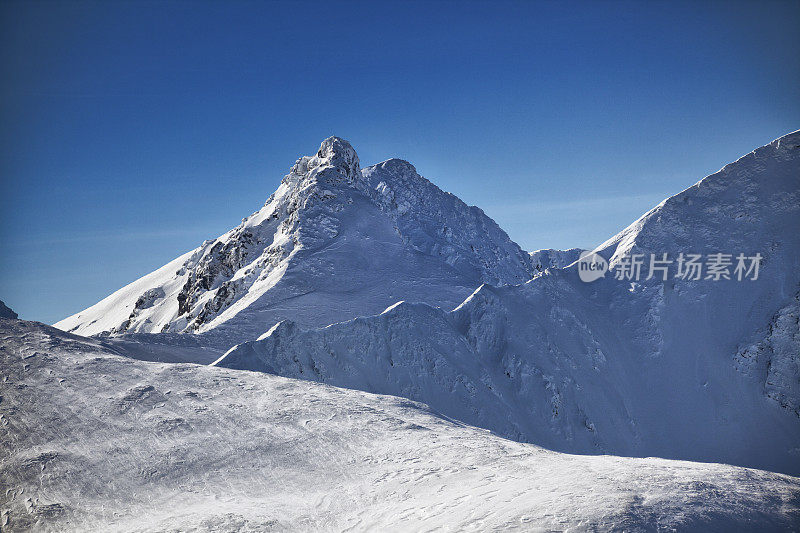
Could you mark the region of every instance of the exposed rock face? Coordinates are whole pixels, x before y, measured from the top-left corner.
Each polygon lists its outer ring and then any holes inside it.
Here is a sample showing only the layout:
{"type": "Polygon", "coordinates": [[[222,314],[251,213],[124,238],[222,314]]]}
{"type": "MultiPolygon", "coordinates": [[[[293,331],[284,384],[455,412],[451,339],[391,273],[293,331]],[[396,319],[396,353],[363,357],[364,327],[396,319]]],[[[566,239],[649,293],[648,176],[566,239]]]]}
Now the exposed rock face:
{"type": "Polygon", "coordinates": [[[13,310],[8,307],[0,300],[0,318],[18,319],[18,315],[13,310]]]}
{"type": "Polygon", "coordinates": [[[280,320],[290,319],[307,326],[321,326],[362,315],[376,313],[399,300],[408,299],[452,309],[482,283],[498,285],[523,283],[534,274],[530,258],[488,216],[422,178],[411,164],[395,158],[362,170],[355,150],[343,139],[332,137],[324,141],[314,156],[299,158],[261,210],[243,220],[242,224],[117,292],[96,305],[56,324],[59,328],[82,334],[147,332],[206,333],[230,339],[231,344],[256,337],[280,320]]]}
{"type": "Polygon", "coordinates": [[[764,393],[783,408],[789,410],[800,418],[800,294],[798,294],[792,303],[783,308],[774,315],[765,329],[758,331],[758,341],[740,350],[735,357],[735,366],[742,373],[757,380],[763,387],[764,393]]]}

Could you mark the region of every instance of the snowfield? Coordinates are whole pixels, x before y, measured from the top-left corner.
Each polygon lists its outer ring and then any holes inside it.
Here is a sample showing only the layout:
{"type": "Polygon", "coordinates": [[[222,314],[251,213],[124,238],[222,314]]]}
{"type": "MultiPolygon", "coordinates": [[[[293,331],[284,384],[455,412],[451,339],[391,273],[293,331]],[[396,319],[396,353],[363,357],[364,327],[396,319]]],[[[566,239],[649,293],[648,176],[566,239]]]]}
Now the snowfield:
{"type": "Polygon", "coordinates": [[[793,529],[800,521],[800,478],[731,466],[655,459],[567,455],[507,440],[434,414],[426,406],[395,397],[377,395],[269,375],[188,364],[148,363],[118,356],[96,340],[74,336],[40,324],[0,318],[0,357],[2,361],[0,416],[0,521],[3,531],[363,531],[612,530],[637,531],[685,529],[719,532],[793,529]]]}

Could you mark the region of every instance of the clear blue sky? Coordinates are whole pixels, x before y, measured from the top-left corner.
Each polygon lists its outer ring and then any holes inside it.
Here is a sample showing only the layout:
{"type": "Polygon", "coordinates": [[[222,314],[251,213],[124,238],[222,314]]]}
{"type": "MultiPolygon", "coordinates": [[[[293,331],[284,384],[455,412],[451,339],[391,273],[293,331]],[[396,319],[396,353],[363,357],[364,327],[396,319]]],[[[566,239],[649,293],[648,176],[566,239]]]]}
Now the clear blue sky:
{"type": "Polygon", "coordinates": [[[72,314],[232,226],[260,207],[298,156],[313,153],[322,139],[334,133],[351,141],[365,166],[394,156],[410,160],[425,177],[493,216],[523,248],[592,246],[608,238],[652,206],[754,148],[800,127],[800,2],[582,3],[578,2],[404,3],[131,2],[51,3],[0,2],[0,298],[26,318],[51,322],[72,314]]]}

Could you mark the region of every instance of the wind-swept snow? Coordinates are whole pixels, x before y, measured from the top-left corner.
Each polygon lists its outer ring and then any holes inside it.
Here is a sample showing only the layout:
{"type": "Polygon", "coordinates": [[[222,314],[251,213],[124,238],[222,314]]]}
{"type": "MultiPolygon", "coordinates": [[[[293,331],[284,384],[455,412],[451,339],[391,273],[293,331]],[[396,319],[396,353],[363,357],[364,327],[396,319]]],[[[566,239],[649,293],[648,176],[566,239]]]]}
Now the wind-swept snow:
{"type": "Polygon", "coordinates": [[[550,270],[522,285],[501,287],[483,286],[451,313],[423,304],[403,303],[382,314],[309,331],[286,320],[261,340],[240,344],[214,364],[221,366],[261,371],[380,393],[394,394],[425,402],[439,412],[517,439],[568,452],[654,456],[730,463],[798,474],[800,470],[800,440],[797,299],[800,284],[800,132],[792,133],[760,148],[663,202],[596,250],[615,269],[631,254],[723,253],[763,256],[758,280],[697,280],[646,278],[647,270],[638,281],[618,280],[611,274],[590,284],[580,281],[576,266],[550,270]]]}
{"type": "Polygon", "coordinates": [[[626,531],[677,530],[721,531],[791,529],[800,518],[800,480],[784,475],[723,465],[603,456],[575,456],[551,452],[536,446],[504,440],[485,431],[438,417],[423,405],[406,400],[262,374],[193,365],[149,363],[118,357],[96,340],[73,336],[40,324],[0,319],[0,358],[2,369],[0,412],[0,525],[4,531],[338,531],[622,530],[626,531]]]}

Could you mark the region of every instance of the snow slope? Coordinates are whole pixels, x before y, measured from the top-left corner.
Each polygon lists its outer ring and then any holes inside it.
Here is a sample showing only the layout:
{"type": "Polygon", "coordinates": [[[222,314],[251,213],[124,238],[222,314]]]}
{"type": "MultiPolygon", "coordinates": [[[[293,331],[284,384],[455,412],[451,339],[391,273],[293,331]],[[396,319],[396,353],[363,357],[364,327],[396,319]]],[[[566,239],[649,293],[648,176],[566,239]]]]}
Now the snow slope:
{"type": "Polygon", "coordinates": [[[336,531],[657,530],[738,531],[792,529],[800,519],[800,478],[724,465],[602,456],[574,456],[551,452],[536,446],[509,441],[436,415],[423,405],[401,399],[260,374],[197,365],[149,363],[118,357],[95,339],[81,338],[40,324],[0,319],[0,525],[3,531],[336,531]]]}
{"type": "Polygon", "coordinates": [[[800,441],[797,297],[800,284],[800,134],[796,131],[760,148],[666,200],[596,250],[616,269],[626,254],[732,253],[763,254],[760,276],[756,281],[659,279],[622,281],[610,274],[592,283],[581,282],[576,267],[548,270],[523,285],[499,287],[483,285],[451,313],[419,303],[399,303],[377,316],[359,318],[320,329],[306,329],[286,320],[258,339],[235,347],[214,364],[220,366],[261,371],[379,393],[398,395],[426,403],[437,411],[506,436],[564,452],[649,456],[721,462],[800,474],[800,441]]]}
{"type": "Polygon", "coordinates": [[[287,318],[308,326],[320,326],[362,315],[376,313],[403,297],[449,308],[456,306],[480,283],[505,284],[524,282],[533,275],[530,258],[480,209],[468,206],[420,176],[411,164],[395,158],[362,170],[356,153],[346,141],[333,137],[324,141],[315,156],[300,158],[262,209],[242,221],[242,225],[180,257],[156,271],[123,288],[97,304],[55,324],[60,329],[84,335],[104,333],[212,332],[232,344],[257,337],[278,321],[287,318]]]}

